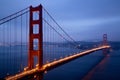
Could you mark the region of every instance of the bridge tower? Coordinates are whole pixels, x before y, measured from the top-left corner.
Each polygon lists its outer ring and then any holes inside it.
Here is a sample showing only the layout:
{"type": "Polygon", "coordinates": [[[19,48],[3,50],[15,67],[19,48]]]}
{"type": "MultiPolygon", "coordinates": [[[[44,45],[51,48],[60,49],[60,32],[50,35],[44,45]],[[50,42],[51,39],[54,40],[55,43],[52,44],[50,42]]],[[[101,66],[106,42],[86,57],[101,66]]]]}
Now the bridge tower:
{"type": "MultiPolygon", "coordinates": [[[[107,36],[107,34],[103,34],[103,46],[108,45],[107,36]]],[[[107,49],[103,49],[103,54],[106,55],[107,53],[107,49]]]]}
{"type": "Polygon", "coordinates": [[[108,45],[107,36],[107,34],[103,34],[103,45],[108,45]]]}
{"type": "Polygon", "coordinates": [[[30,15],[29,24],[29,47],[28,56],[29,54],[28,61],[28,69],[33,69],[36,64],[35,63],[34,59],[37,58],[38,68],[40,69],[42,67],[43,63],[43,45],[42,47],[43,43],[42,44],[43,40],[43,36],[42,27],[43,27],[42,22],[42,5],[38,5],[40,6],[34,7],[30,6],[30,12],[29,17],[30,15]],[[36,32],[34,32],[36,28],[37,28],[38,31],[36,32]],[[36,15],[38,17],[39,18],[35,19],[36,15]]]}

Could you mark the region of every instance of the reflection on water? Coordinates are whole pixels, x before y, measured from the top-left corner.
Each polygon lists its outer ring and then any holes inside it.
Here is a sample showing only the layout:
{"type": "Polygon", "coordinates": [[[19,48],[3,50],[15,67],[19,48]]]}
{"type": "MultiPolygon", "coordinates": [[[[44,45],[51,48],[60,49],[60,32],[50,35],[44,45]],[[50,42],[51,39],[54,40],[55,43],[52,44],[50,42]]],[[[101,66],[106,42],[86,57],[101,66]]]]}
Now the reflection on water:
{"type": "Polygon", "coordinates": [[[100,61],[101,62],[99,62],[95,65],[96,66],[92,68],[85,76],[82,80],[91,80],[91,78],[95,73],[97,70],[103,71],[102,70],[104,69],[105,65],[108,61],[110,57],[110,54],[106,54],[100,61]]]}
{"type": "Polygon", "coordinates": [[[116,50],[118,51],[114,51],[110,53],[110,56],[106,62],[103,66],[101,70],[99,67],[99,69],[95,71],[95,72],[91,78],[90,80],[120,80],[120,74],[119,76],[120,70],[120,50],[116,50]]]}

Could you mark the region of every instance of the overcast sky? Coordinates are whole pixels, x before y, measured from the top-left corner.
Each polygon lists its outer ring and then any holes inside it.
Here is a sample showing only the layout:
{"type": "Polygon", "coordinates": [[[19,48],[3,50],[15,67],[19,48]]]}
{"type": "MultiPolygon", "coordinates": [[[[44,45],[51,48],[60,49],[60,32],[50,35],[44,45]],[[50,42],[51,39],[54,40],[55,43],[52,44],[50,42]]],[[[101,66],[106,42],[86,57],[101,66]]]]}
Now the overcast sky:
{"type": "Polygon", "coordinates": [[[40,4],[42,4],[55,19],[62,27],[62,28],[76,40],[102,40],[102,36],[105,32],[106,33],[108,34],[108,38],[109,40],[120,41],[120,0],[0,0],[0,18],[2,18],[8,15],[25,8],[26,7],[31,6],[29,5],[37,6],[40,4]]]}

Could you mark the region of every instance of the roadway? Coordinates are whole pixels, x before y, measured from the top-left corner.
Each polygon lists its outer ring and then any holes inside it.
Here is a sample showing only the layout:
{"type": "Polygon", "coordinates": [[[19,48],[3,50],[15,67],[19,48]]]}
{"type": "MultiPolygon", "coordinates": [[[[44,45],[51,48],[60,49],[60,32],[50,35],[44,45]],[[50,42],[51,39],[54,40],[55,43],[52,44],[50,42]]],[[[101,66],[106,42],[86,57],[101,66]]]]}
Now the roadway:
{"type": "Polygon", "coordinates": [[[10,76],[4,79],[8,80],[12,80],[21,79],[27,76],[32,75],[39,73],[43,73],[48,71],[56,67],[71,61],[82,56],[86,55],[99,50],[110,48],[110,46],[109,46],[105,45],[107,46],[102,46],[95,48],[84,51],[70,56],[63,58],[60,59],[49,63],[43,65],[42,68],[38,69],[40,68],[37,67],[31,70],[27,70],[17,74],[13,76],[10,76]]]}

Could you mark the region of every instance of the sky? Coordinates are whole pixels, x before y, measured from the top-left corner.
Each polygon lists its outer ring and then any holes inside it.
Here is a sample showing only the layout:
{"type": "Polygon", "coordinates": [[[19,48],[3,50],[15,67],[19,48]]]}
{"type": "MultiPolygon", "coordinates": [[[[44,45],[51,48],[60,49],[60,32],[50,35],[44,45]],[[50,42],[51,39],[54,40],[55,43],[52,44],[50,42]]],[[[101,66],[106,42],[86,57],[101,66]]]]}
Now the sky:
{"type": "Polygon", "coordinates": [[[102,36],[103,34],[107,34],[108,36],[108,40],[111,41],[120,41],[120,36],[119,38],[120,32],[120,0],[0,0],[0,19],[5,17],[11,14],[31,5],[33,6],[37,6],[40,4],[42,4],[44,8],[48,9],[47,10],[62,27],[71,37],[78,41],[84,41],[82,40],[89,41],[102,40],[102,36]]]}

